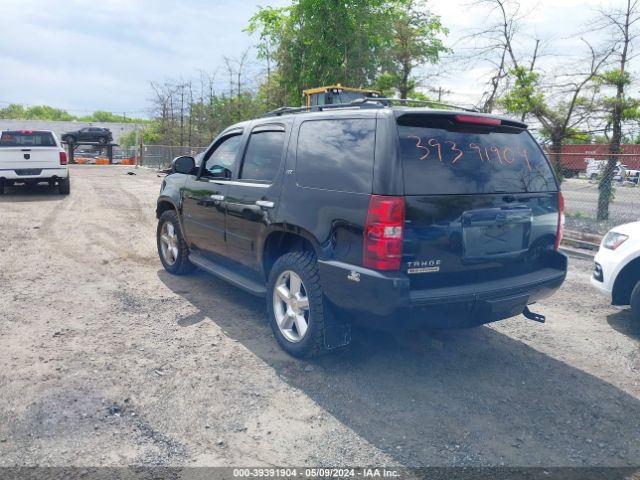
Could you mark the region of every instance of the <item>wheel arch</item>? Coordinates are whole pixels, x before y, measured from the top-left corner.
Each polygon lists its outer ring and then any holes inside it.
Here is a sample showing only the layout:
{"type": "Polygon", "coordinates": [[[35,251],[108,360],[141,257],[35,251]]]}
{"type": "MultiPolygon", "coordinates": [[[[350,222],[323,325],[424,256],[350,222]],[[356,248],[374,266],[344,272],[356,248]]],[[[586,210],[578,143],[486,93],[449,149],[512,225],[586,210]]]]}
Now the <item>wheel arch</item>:
{"type": "Polygon", "coordinates": [[[265,279],[268,278],[271,269],[278,258],[283,254],[292,251],[312,251],[318,258],[320,251],[320,246],[313,235],[309,232],[301,228],[288,225],[289,226],[282,226],[266,235],[262,244],[260,261],[265,279]]]}
{"type": "Polygon", "coordinates": [[[160,218],[161,215],[166,211],[172,209],[179,213],[179,209],[172,198],[168,197],[160,197],[158,200],[156,210],[156,218],[160,218]]]}
{"type": "Polygon", "coordinates": [[[632,291],[635,285],[640,279],[640,257],[636,257],[624,266],[622,270],[618,274],[614,283],[612,291],[612,305],[629,305],[632,291]]]}

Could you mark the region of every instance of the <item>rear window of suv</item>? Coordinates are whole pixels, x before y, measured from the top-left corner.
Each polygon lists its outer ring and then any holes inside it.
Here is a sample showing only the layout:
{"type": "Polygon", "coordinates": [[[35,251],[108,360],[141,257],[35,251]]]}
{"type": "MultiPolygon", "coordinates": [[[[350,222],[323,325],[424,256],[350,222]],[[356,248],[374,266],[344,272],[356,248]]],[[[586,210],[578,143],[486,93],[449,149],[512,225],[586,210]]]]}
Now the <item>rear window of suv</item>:
{"type": "Polygon", "coordinates": [[[376,121],[372,119],[327,119],[306,121],[301,125],[298,138],[296,176],[298,185],[302,187],[357,193],[370,193],[372,187],[376,121]]]}
{"type": "Polygon", "coordinates": [[[553,173],[546,158],[527,130],[506,126],[478,126],[456,123],[452,118],[408,116],[398,118],[398,127],[405,188],[405,193],[409,195],[547,192],[558,189],[553,173]]]}
{"type": "Polygon", "coordinates": [[[56,145],[53,135],[49,132],[39,131],[4,131],[0,136],[0,147],[13,147],[30,146],[53,147],[56,145]]]}

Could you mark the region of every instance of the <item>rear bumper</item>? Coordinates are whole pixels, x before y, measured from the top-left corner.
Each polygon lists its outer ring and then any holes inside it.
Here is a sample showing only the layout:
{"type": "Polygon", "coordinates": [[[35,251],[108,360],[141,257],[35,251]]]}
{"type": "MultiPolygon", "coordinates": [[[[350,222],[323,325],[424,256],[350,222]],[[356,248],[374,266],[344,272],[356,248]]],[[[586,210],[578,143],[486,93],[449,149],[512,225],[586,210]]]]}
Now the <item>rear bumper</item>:
{"type": "Polygon", "coordinates": [[[566,276],[567,262],[565,255],[558,254],[556,265],[527,274],[466,285],[419,290],[411,290],[409,279],[404,273],[387,274],[333,261],[319,261],[320,276],[327,299],[336,306],[349,312],[353,318],[366,324],[380,328],[403,326],[409,328],[423,326],[438,328],[458,328],[478,325],[519,315],[527,306],[551,295],[561,286],[566,276]]]}
{"type": "Polygon", "coordinates": [[[45,180],[52,178],[67,178],[68,174],[68,167],[61,167],[59,168],[47,168],[37,169],[39,168],[31,169],[5,169],[7,170],[0,169],[0,179],[16,181],[40,179],[45,180]]]}

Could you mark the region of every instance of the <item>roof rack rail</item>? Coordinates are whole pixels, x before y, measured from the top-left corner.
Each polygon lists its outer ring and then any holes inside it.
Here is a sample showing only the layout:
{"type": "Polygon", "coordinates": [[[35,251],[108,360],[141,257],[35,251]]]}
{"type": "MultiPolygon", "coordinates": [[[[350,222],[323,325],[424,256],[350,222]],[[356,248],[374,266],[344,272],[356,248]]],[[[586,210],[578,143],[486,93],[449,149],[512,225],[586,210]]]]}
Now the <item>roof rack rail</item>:
{"type": "Polygon", "coordinates": [[[389,104],[393,103],[408,104],[418,104],[430,107],[446,108],[471,112],[480,112],[475,108],[470,108],[441,102],[415,99],[407,99],[378,97],[380,98],[369,98],[356,100],[352,103],[363,101],[374,102],[380,102],[389,104]]]}
{"type": "Polygon", "coordinates": [[[264,114],[263,117],[280,116],[285,114],[294,113],[299,113],[310,110],[306,107],[295,107],[283,106],[271,111],[264,114]]]}
{"type": "Polygon", "coordinates": [[[264,114],[263,117],[279,116],[287,114],[310,112],[317,112],[326,110],[343,109],[366,108],[383,108],[387,105],[384,105],[379,102],[365,102],[364,99],[358,99],[349,103],[339,104],[318,105],[309,107],[290,107],[284,106],[264,114]]]}
{"type": "Polygon", "coordinates": [[[263,117],[281,116],[287,114],[319,111],[339,109],[368,108],[383,108],[391,106],[392,103],[409,104],[418,104],[434,108],[445,108],[470,112],[479,112],[477,109],[464,107],[438,102],[408,99],[375,97],[365,97],[343,104],[337,104],[319,105],[308,107],[292,107],[284,106],[264,114],[263,117]]]}

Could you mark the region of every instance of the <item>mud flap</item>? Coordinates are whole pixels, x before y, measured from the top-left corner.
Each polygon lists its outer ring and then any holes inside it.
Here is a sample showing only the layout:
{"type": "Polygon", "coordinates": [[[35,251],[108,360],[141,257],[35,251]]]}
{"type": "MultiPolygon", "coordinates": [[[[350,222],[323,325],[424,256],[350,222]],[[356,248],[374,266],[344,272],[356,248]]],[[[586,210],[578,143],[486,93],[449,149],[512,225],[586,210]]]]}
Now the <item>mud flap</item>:
{"type": "Polygon", "coordinates": [[[325,314],[324,337],[325,348],[330,350],[345,346],[349,344],[351,340],[351,322],[344,313],[338,312],[325,300],[325,314]]]}

